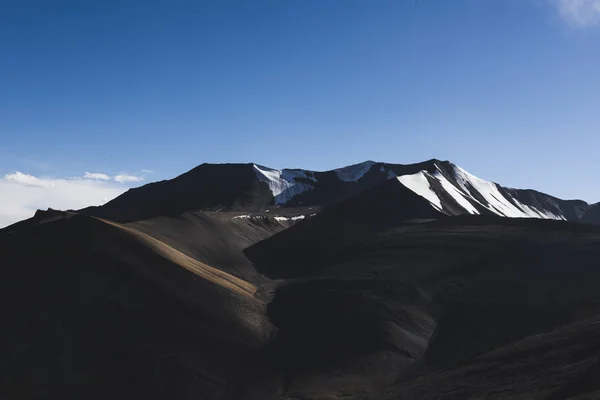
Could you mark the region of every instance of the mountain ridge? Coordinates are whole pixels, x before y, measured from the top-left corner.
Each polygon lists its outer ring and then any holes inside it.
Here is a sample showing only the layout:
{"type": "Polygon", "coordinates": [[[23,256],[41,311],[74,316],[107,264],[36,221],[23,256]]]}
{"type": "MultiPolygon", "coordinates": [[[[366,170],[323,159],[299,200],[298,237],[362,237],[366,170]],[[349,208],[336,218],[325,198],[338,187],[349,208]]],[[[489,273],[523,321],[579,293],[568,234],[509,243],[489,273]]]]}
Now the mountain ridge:
{"type": "Polygon", "coordinates": [[[155,182],[132,189],[102,206],[79,210],[84,214],[121,222],[131,222],[161,216],[175,215],[190,211],[227,211],[258,212],[276,209],[303,209],[320,208],[334,204],[395,178],[414,192],[430,200],[431,206],[449,215],[472,214],[491,214],[505,217],[562,219],[571,221],[596,222],[584,218],[591,205],[582,200],[565,200],[531,189],[515,189],[481,179],[449,161],[434,158],[419,163],[407,164],[393,164],[369,160],[360,163],[325,171],[315,171],[298,168],[276,169],[254,163],[234,163],[218,164],[204,163],[172,179],[155,182]]]}

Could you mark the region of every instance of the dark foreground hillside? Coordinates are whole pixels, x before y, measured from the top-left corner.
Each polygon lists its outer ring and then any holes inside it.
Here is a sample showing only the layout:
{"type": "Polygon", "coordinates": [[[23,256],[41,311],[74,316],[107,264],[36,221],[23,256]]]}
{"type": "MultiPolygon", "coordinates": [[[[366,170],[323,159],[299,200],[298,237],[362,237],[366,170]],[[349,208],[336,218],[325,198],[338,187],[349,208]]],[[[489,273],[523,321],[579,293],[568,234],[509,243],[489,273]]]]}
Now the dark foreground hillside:
{"type": "Polygon", "coordinates": [[[233,398],[232,382],[248,371],[251,355],[266,344],[273,328],[265,316],[265,305],[253,295],[257,289],[254,285],[206,265],[138,232],[103,221],[75,215],[0,236],[3,276],[0,290],[3,325],[0,335],[1,370],[0,393],[8,399],[67,398],[137,398],[162,399],[233,398]]]}
{"type": "MultiPolygon", "coordinates": [[[[289,390],[300,398],[325,398],[327,392],[341,398],[354,393],[358,398],[379,398],[376,393],[402,394],[404,398],[467,398],[472,395],[501,398],[521,394],[523,398],[545,398],[570,382],[595,361],[599,342],[593,336],[600,306],[600,294],[597,290],[600,279],[600,230],[593,227],[554,221],[460,217],[453,217],[433,222],[402,224],[360,236],[356,234],[333,248],[317,249],[313,259],[318,260],[320,253],[330,262],[307,274],[306,268],[298,268],[294,279],[290,270],[284,270],[289,284],[280,288],[270,306],[271,320],[281,329],[280,338],[289,358],[299,360],[291,364],[289,390]],[[578,336],[565,339],[565,347],[558,348],[557,330],[576,331],[578,336]],[[532,362],[527,352],[559,351],[532,362]],[[522,384],[523,374],[531,374],[534,384],[522,384]],[[379,387],[367,389],[365,380],[379,387]],[[500,360],[495,364],[489,362],[490,357],[500,360]],[[570,373],[558,373],[564,366],[570,373]],[[357,395],[363,389],[364,397],[357,395]]],[[[300,246],[308,238],[299,225],[249,249],[248,254],[255,256],[259,273],[264,263],[275,278],[269,254],[277,254],[270,244],[281,246],[280,235],[300,246]]]]}
{"type": "Polygon", "coordinates": [[[596,399],[600,386],[597,379],[600,344],[600,228],[561,221],[498,218],[478,216],[448,217],[434,213],[419,198],[406,197],[417,218],[392,213],[394,202],[370,212],[360,197],[333,207],[288,229],[273,218],[235,218],[236,214],[191,213],[123,224],[70,213],[39,213],[35,218],[0,231],[0,309],[3,319],[0,341],[0,394],[7,399],[74,398],[99,399],[330,399],[596,399]]]}

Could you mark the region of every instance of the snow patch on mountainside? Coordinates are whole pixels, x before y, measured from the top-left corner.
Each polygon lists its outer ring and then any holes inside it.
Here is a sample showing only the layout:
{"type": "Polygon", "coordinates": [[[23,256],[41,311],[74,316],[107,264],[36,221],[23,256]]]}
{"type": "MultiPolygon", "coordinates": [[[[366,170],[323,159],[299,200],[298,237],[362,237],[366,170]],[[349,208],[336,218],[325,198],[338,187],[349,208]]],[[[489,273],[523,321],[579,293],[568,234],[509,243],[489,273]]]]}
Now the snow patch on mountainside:
{"type": "Polygon", "coordinates": [[[271,218],[275,219],[275,220],[280,222],[289,221],[296,221],[300,220],[305,219],[305,215],[292,216],[294,217],[274,216],[252,215],[247,214],[249,215],[242,215],[234,216],[231,220],[241,219],[264,220],[271,218]]]}
{"type": "MultiPolygon", "coordinates": [[[[501,216],[513,218],[545,218],[560,219],[560,217],[540,212],[530,207],[518,207],[514,205],[507,198],[502,195],[498,189],[498,185],[492,182],[486,181],[473,175],[461,168],[455,166],[454,171],[456,181],[466,193],[470,194],[473,199],[475,199],[470,190],[476,190],[485,200],[489,204],[484,204],[478,201],[479,204],[496,214],[501,216]]],[[[515,199],[512,200],[516,203],[515,199]]]]}
{"type": "MultiPolygon", "coordinates": [[[[400,183],[418,195],[428,200],[435,209],[441,211],[445,210],[442,199],[452,198],[463,211],[451,209],[446,211],[452,213],[456,212],[476,215],[487,211],[500,216],[514,218],[537,218],[566,220],[558,206],[550,207],[552,211],[541,209],[540,205],[526,205],[511,196],[510,191],[506,191],[495,183],[478,178],[460,167],[451,164],[451,169],[447,171],[436,165],[436,170],[432,173],[424,170],[415,174],[399,176],[384,166],[379,167],[379,172],[384,173],[388,179],[397,178],[400,183]]],[[[255,174],[259,180],[267,183],[275,199],[275,204],[283,205],[299,194],[313,189],[318,182],[314,172],[298,169],[288,169],[280,170],[254,165],[255,174]]],[[[376,163],[372,161],[367,161],[362,163],[341,168],[334,171],[340,180],[346,182],[355,182],[361,179],[376,163]]]]}
{"type": "Polygon", "coordinates": [[[498,189],[498,185],[492,182],[488,182],[473,175],[459,167],[455,166],[454,169],[455,178],[460,187],[475,201],[482,206],[496,214],[502,216],[514,218],[535,218],[564,219],[564,216],[558,216],[546,211],[543,212],[532,207],[526,206],[514,199],[512,199],[516,206],[503,196],[498,189]],[[471,190],[476,190],[485,200],[489,204],[484,204],[476,200],[471,190]]]}
{"type": "Polygon", "coordinates": [[[461,186],[470,193],[465,182],[467,182],[483,197],[488,204],[481,204],[496,214],[508,217],[522,217],[525,213],[512,204],[500,193],[496,184],[479,178],[461,169],[457,169],[461,172],[460,177],[462,178],[456,181],[464,183],[461,186]]]}
{"type": "MultiPolygon", "coordinates": [[[[450,197],[468,214],[479,214],[485,210],[500,216],[515,218],[526,218],[565,219],[556,208],[552,208],[553,212],[537,208],[532,205],[526,205],[511,196],[497,184],[478,178],[461,168],[451,164],[452,168],[449,175],[445,175],[438,165],[433,173],[424,170],[412,175],[406,175],[398,177],[395,173],[381,165],[379,171],[386,174],[387,179],[395,178],[409,189],[430,202],[435,209],[443,211],[442,199],[450,197]],[[445,194],[438,193],[441,189],[445,194]],[[435,189],[431,186],[433,182],[435,189]]],[[[259,180],[267,183],[275,199],[275,204],[283,205],[299,194],[312,189],[318,183],[314,172],[298,169],[288,169],[280,170],[254,165],[256,175],[259,180]]],[[[348,182],[355,182],[361,179],[371,168],[376,163],[370,160],[362,163],[334,170],[341,181],[348,182]]]]}
{"type": "Polygon", "coordinates": [[[280,221],[295,221],[305,219],[305,216],[303,215],[298,215],[300,216],[290,217],[284,217],[278,216],[274,217],[275,220],[280,221]]]}
{"type": "Polygon", "coordinates": [[[345,182],[355,182],[364,176],[375,163],[376,162],[370,161],[365,162],[345,167],[335,170],[336,173],[339,179],[345,182]]]}
{"type": "Polygon", "coordinates": [[[516,199],[513,199],[518,206],[523,209],[525,213],[533,218],[553,219],[560,220],[567,220],[563,215],[557,215],[546,210],[540,210],[535,207],[526,205],[520,202],[516,199]]]}
{"type": "Polygon", "coordinates": [[[435,192],[431,187],[426,175],[424,175],[428,173],[425,171],[421,171],[417,173],[412,175],[407,175],[401,176],[397,178],[403,185],[415,193],[429,201],[436,209],[441,210],[442,208],[441,202],[439,198],[435,192]]]}
{"type": "Polygon", "coordinates": [[[466,194],[462,192],[458,189],[449,181],[446,178],[439,169],[433,173],[433,177],[439,181],[447,193],[463,208],[470,214],[480,214],[478,210],[466,199],[466,194]]]}
{"type": "Polygon", "coordinates": [[[397,178],[401,183],[416,194],[428,200],[436,210],[445,211],[441,199],[450,197],[468,214],[480,214],[482,209],[486,209],[499,216],[514,218],[534,218],[566,220],[563,215],[558,215],[547,210],[541,210],[533,206],[524,204],[512,197],[508,198],[500,192],[500,187],[495,183],[486,181],[471,174],[459,167],[454,166],[454,179],[448,178],[443,174],[441,169],[436,166],[436,171],[431,174],[424,170],[416,174],[401,176],[397,178]],[[441,183],[432,187],[433,182],[441,183]]]}
{"type": "Polygon", "coordinates": [[[254,165],[255,174],[259,180],[267,183],[275,199],[275,204],[284,204],[297,195],[305,191],[313,189],[313,186],[306,182],[302,182],[296,179],[304,179],[316,182],[316,178],[312,174],[302,170],[284,170],[282,171],[261,166],[254,165]]]}

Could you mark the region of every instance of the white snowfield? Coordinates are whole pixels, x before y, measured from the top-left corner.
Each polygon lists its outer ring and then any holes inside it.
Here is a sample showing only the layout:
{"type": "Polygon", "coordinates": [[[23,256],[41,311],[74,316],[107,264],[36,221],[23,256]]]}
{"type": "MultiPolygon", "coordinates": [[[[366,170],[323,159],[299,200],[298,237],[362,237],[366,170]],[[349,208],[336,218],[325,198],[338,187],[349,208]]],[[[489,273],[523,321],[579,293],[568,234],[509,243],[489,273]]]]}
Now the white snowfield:
{"type": "Polygon", "coordinates": [[[524,205],[514,198],[512,199],[519,207],[514,205],[499,192],[497,184],[483,180],[473,175],[459,167],[455,166],[454,169],[455,179],[464,191],[473,197],[467,184],[469,184],[487,201],[487,205],[480,202],[473,198],[474,201],[498,215],[507,217],[518,218],[538,218],[567,220],[563,215],[555,215],[546,211],[542,211],[524,205]]]}
{"type": "Polygon", "coordinates": [[[446,178],[439,169],[433,173],[433,177],[439,181],[444,189],[451,195],[454,200],[470,214],[480,214],[478,210],[467,199],[467,197],[471,197],[457,188],[449,181],[446,178]]]}
{"type": "Polygon", "coordinates": [[[432,205],[432,206],[438,210],[442,210],[442,206],[441,202],[439,198],[435,192],[431,187],[426,175],[430,175],[425,171],[421,171],[417,173],[412,175],[407,175],[401,176],[397,178],[403,185],[415,193],[429,201],[432,205]]]}
{"type": "Polygon", "coordinates": [[[539,210],[534,207],[525,205],[513,198],[507,199],[498,189],[498,185],[479,178],[458,167],[454,166],[454,178],[458,184],[458,187],[445,177],[439,168],[432,174],[424,171],[411,175],[405,175],[397,178],[402,184],[415,193],[429,201],[434,208],[438,210],[443,209],[439,196],[431,186],[430,181],[434,180],[440,183],[445,192],[450,196],[469,214],[480,214],[475,205],[482,207],[497,215],[512,218],[537,218],[567,220],[564,216],[554,214],[544,210],[539,210]],[[477,194],[484,199],[485,203],[477,200],[477,194]]]}
{"type": "Polygon", "coordinates": [[[313,173],[302,170],[280,170],[272,169],[260,166],[254,165],[255,172],[258,179],[267,183],[275,199],[275,204],[279,205],[284,204],[297,195],[305,191],[313,189],[313,186],[305,182],[296,180],[296,178],[302,178],[316,183],[316,179],[313,173]]]}

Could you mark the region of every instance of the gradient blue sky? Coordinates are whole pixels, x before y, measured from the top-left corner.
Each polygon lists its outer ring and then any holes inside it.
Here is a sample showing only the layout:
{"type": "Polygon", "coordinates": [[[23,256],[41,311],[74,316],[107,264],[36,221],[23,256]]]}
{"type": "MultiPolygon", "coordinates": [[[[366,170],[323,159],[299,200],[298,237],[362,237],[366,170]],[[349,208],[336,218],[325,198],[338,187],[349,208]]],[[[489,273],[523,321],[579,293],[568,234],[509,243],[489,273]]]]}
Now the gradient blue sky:
{"type": "Polygon", "coordinates": [[[398,0],[150,1],[71,1],[22,0],[1,2],[0,16],[0,177],[14,176],[17,171],[42,180],[82,177],[87,172],[108,175],[104,185],[121,185],[112,178],[119,175],[155,180],[170,178],[203,162],[254,162],[278,168],[295,167],[323,170],[367,160],[408,163],[431,158],[449,159],[478,176],[512,187],[535,188],[561,197],[600,201],[600,132],[600,0],[398,0]]]}

